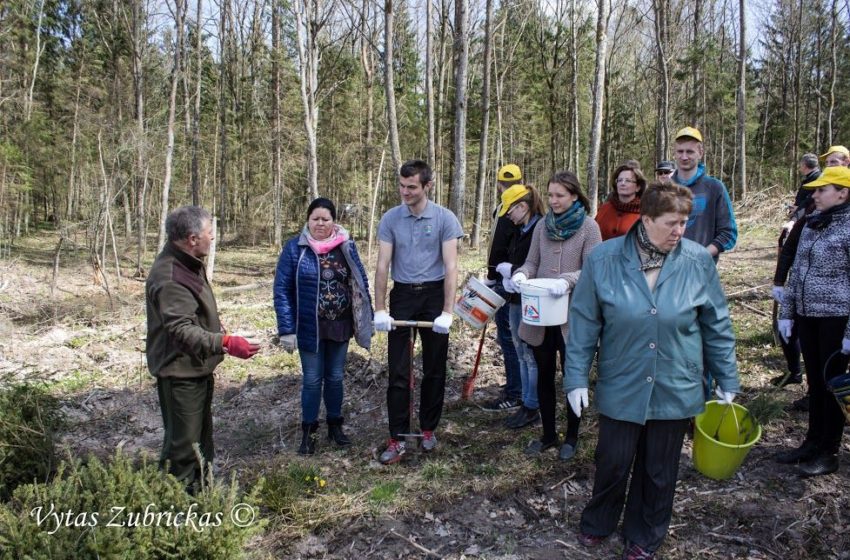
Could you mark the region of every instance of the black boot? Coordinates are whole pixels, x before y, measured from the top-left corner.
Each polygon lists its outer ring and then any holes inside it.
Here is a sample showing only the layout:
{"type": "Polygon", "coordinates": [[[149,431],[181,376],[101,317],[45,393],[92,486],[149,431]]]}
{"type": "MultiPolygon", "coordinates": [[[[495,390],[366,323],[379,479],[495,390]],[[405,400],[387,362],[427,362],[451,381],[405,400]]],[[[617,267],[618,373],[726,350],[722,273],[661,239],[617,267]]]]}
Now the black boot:
{"type": "Polygon", "coordinates": [[[328,430],[328,438],[340,446],[347,446],[352,444],[352,442],[347,435],[343,432],[342,426],[344,422],[343,416],[338,418],[327,418],[328,430]]]}
{"type": "Polygon", "coordinates": [[[311,455],[315,453],[316,442],[317,438],[316,434],[319,424],[316,422],[310,423],[302,422],[302,438],[298,453],[301,455],[311,455]]]}

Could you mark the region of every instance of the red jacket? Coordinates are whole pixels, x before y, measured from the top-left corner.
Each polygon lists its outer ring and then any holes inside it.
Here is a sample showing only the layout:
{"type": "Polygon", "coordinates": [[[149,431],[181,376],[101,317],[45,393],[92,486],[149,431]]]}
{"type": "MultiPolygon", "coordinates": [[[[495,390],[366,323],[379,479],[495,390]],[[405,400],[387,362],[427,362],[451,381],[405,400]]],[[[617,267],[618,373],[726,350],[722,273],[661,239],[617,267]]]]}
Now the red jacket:
{"type": "Polygon", "coordinates": [[[638,219],[640,216],[639,210],[640,204],[638,197],[627,205],[621,205],[627,207],[627,211],[617,210],[611,200],[607,201],[599,208],[595,219],[600,229],[603,241],[620,236],[625,235],[638,219]]]}

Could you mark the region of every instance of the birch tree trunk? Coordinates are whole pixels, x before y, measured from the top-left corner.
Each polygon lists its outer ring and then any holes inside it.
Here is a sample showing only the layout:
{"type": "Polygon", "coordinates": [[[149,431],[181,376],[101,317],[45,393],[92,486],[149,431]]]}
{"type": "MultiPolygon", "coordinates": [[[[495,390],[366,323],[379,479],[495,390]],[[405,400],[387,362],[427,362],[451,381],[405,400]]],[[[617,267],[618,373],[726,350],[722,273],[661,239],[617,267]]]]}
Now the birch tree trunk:
{"type": "Polygon", "coordinates": [[[739,0],[740,28],[738,72],[737,115],[737,145],[738,151],[739,181],[742,198],[746,197],[747,191],[746,158],[746,37],[746,11],[745,0],[739,0]]]}
{"type": "Polygon", "coordinates": [[[385,14],[384,45],[384,69],[385,77],[384,82],[387,107],[387,119],[388,133],[395,184],[398,184],[398,176],[401,163],[401,152],[399,142],[396,105],[394,88],[393,49],[394,25],[393,0],[385,0],[384,10],[385,14]]]}
{"type": "Polygon", "coordinates": [[[319,196],[318,185],[318,158],[317,129],[319,117],[319,109],[317,100],[318,84],[318,70],[320,58],[318,35],[325,22],[322,13],[324,9],[323,0],[297,0],[293,5],[297,43],[300,87],[304,117],[304,124],[307,142],[307,151],[308,167],[307,171],[308,193],[312,199],[319,196]]]}
{"type": "Polygon", "coordinates": [[[463,225],[464,219],[465,186],[466,172],[466,108],[467,104],[466,89],[469,44],[468,29],[468,0],[455,0],[455,30],[454,47],[456,64],[455,73],[454,128],[453,134],[454,156],[452,185],[449,206],[463,225]]]}
{"type": "Polygon", "coordinates": [[[434,103],[433,72],[433,0],[425,0],[426,6],[426,105],[428,125],[428,163],[436,168],[435,108],[434,103]]]}
{"type": "Polygon", "coordinates": [[[134,191],[136,198],[135,212],[137,243],[136,251],[135,276],[140,278],[143,274],[142,263],[146,250],[146,219],[145,208],[147,180],[147,171],[145,163],[146,143],[144,122],[145,118],[144,89],[144,71],[143,62],[145,42],[146,17],[140,0],[133,0],[131,15],[132,57],[133,87],[134,94],[135,148],[134,191]]]}
{"type": "Polygon", "coordinates": [[[29,85],[27,93],[24,100],[24,121],[29,122],[32,115],[34,91],[35,84],[37,77],[40,60],[40,58],[47,44],[42,45],[41,39],[42,29],[42,24],[44,12],[44,0],[40,0],[38,9],[36,33],[35,58],[33,64],[32,75],[29,81],[29,85]]]}
{"type": "Polygon", "coordinates": [[[192,201],[193,205],[199,205],[200,178],[199,165],[200,137],[200,119],[201,97],[202,71],[202,31],[201,27],[202,7],[202,0],[196,0],[197,4],[196,9],[196,40],[195,44],[196,68],[196,79],[193,108],[192,113],[192,132],[191,179],[192,201]]]}
{"type": "Polygon", "coordinates": [[[272,158],[273,193],[274,245],[277,250],[282,246],[283,225],[282,220],[282,188],[281,181],[282,177],[281,162],[281,112],[280,107],[281,85],[281,71],[280,64],[283,54],[281,49],[280,32],[280,12],[281,6],[275,1],[271,5],[272,15],[272,117],[273,123],[272,158]]]}
{"type": "Polygon", "coordinates": [[[490,100],[491,61],[493,45],[491,26],[493,14],[493,0],[486,0],[484,39],[484,63],[481,107],[482,117],[482,125],[479,146],[479,153],[476,190],[475,194],[476,200],[471,241],[473,248],[477,249],[480,243],[482,224],[484,217],[484,204],[485,184],[487,175],[488,157],[488,143],[490,100]]]}
{"type": "Polygon", "coordinates": [[[669,108],[670,80],[667,59],[666,37],[668,36],[667,29],[667,7],[664,0],[653,0],[655,44],[656,48],[656,61],[658,68],[658,90],[656,131],[655,154],[656,162],[667,159],[668,154],[669,124],[669,108]]]}
{"type": "Polygon", "coordinates": [[[602,122],[602,112],[604,100],[604,79],[606,71],[607,35],[607,27],[609,7],[608,0],[597,0],[598,7],[596,33],[596,54],[593,89],[591,128],[588,154],[587,177],[587,194],[591,204],[590,215],[595,216],[598,204],[598,175],[602,122]]]}
{"type": "Polygon", "coordinates": [[[568,163],[568,168],[576,170],[577,177],[579,175],[578,170],[580,158],[579,125],[578,82],[578,49],[577,34],[578,20],[576,8],[576,0],[571,0],[570,32],[571,70],[571,86],[573,93],[571,97],[570,121],[570,151],[568,163]]]}
{"type": "Polygon", "coordinates": [[[219,83],[218,122],[219,147],[217,159],[213,158],[218,180],[218,190],[217,213],[219,219],[217,223],[218,235],[225,236],[228,224],[228,186],[227,173],[229,165],[228,128],[227,84],[230,78],[229,67],[229,59],[231,55],[229,32],[229,20],[230,0],[223,0],[220,9],[219,42],[221,46],[219,83]]]}
{"type": "Polygon", "coordinates": [[[165,156],[165,166],[161,202],[160,224],[159,228],[158,251],[164,247],[166,240],[165,222],[169,211],[169,198],[172,176],[174,143],[175,137],[174,129],[175,123],[177,90],[180,79],[180,64],[181,50],[177,47],[182,43],[183,27],[183,16],[184,0],[175,0],[175,25],[177,40],[174,49],[174,59],[171,76],[171,87],[170,91],[167,130],[167,142],[165,156]]]}
{"type": "Polygon", "coordinates": [[[835,92],[837,75],[837,44],[838,38],[836,21],[838,16],[837,9],[837,0],[833,0],[831,5],[830,24],[830,32],[831,38],[830,53],[831,57],[830,64],[830,72],[829,105],[827,116],[827,136],[826,145],[832,145],[833,141],[833,122],[836,100],[835,92]]]}

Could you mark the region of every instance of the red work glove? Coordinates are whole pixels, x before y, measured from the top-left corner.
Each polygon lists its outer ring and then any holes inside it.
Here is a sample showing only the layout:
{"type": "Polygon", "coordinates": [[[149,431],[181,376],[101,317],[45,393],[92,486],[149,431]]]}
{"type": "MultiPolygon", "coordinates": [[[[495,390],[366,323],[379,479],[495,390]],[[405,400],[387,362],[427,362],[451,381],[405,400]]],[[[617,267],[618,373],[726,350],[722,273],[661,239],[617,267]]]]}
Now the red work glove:
{"type": "Polygon", "coordinates": [[[251,343],[245,338],[238,336],[225,335],[222,341],[222,345],[226,353],[232,356],[243,359],[247,359],[253,356],[260,350],[260,345],[251,343]]]}

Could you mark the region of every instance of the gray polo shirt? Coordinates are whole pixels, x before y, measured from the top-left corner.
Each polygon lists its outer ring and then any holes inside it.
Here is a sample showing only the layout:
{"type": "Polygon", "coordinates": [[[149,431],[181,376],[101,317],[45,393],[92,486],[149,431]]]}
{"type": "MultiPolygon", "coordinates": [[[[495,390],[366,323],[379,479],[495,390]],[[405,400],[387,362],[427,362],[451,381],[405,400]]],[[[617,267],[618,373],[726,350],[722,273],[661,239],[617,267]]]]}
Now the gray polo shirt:
{"type": "Polygon", "coordinates": [[[417,217],[411,213],[407,205],[402,204],[387,211],[381,219],[378,229],[378,240],[393,244],[393,252],[391,264],[391,276],[394,282],[407,283],[418,283],[442,280],[445,276],[445,269],[442,257],[442,242],[463,237],[462,228],[456,216],[449,210],[429,200],[422,215],[417,217]]]}

